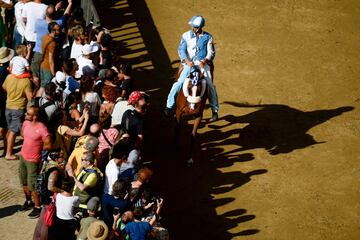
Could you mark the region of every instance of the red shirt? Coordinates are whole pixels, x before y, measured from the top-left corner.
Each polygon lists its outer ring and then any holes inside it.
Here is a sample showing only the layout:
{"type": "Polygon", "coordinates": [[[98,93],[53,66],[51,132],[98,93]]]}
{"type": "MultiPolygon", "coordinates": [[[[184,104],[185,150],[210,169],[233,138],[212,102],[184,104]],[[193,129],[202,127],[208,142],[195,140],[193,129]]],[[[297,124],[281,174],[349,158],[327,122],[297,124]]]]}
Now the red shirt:
{"type": "Polygon", "coordinates": [[[34,125],[33,126],[32,122],[25,120],[22,126],[23,135],[24,139],[23,144],[21,151],[21,154],[24,160],[31,162],[38,163],[41,161],[41,153],[42,151],[45,138],[49,136],[50,135],[47,129],[43,123],[39,122],[38,122],[34,125]]]}

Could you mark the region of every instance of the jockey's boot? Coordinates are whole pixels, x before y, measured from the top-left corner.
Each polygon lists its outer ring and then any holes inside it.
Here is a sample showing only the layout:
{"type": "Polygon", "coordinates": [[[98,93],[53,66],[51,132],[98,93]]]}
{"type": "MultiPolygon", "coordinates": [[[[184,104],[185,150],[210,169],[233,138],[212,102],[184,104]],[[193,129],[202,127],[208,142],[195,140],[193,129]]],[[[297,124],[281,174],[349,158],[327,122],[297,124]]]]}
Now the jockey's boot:
{"type": "Polygon", "coordinates": [[[171,111],[171,109],[167,107],[165,107],[165,109],[163,111],[165,115],[165,116],[169,116],[169,115],[171,111]]]}
{"type": "Polygon", "coordinates": [[[216,112],[212,112],[212,116],[210,120],[210,121],[214,121],[218,120],[218,113],[216,112]]]}

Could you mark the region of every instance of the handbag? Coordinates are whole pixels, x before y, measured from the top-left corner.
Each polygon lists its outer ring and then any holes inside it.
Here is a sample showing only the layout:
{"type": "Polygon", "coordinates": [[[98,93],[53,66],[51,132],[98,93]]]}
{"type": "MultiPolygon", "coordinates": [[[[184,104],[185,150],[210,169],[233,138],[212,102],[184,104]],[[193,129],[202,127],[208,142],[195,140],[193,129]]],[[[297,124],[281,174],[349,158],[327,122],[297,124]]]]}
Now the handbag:
{"type": "Polygon", "coordinates": [[[55,193],[54,192],[53,197],[51,202],[45,211],[44,216],[44,222],[46,226],[51,227],[53,225],[55,212],[56,212],[56,199],[57,193],[55,193]]]}

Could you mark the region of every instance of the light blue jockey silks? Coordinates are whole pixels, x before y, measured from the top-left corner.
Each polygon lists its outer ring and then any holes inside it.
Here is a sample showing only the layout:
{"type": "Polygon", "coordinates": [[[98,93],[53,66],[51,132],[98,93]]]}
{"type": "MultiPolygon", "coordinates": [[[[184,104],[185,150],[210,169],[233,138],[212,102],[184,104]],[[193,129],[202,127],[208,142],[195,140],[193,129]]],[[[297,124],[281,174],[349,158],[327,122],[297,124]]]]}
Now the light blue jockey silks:
{"type": "Polygon", "coordinates": [[[215,50],[213,44],[213,39],[211,35],[209,33],[205,32],[201,33],[198,37],[192,30],[185,32],[182,36],[182,38],[180,44],[178,48],[178,53],[180,58],[182,62],[187,58],[192,61],[198,60],[201,61],[205,59],[205,58],[209,61],[213,60],[215,56],[215,50]]]}
{"type": "MultiPolygon", "coordinates": [[[[168,96],[166,107],[172,109],[175,105],[175,99],[177,94],[180,90],[184,81],[189,75],[191,71],[190,67],[185,63],[185,59],[188,59],[194,63],[200,61],[206,60],[211,63],[215,56],[215,49],[213,44],[213,40],[212,36],[208,33],[204,31],[197,36],[192,30],[185,32],[182,36],[180,44],[178,48],[178,53],[180,58],[183,65],[183,69],[177,82],[174,83],[172,87],[168,96]]],[[[218,112],[219,107],[217,94],[214,86],[212,82],[212,77],[210,72],[210,68],[207,63],[204,67],[204,77],[206,81],[208,91],[209,101],[211,107],[213,112],[218,112]]]]}

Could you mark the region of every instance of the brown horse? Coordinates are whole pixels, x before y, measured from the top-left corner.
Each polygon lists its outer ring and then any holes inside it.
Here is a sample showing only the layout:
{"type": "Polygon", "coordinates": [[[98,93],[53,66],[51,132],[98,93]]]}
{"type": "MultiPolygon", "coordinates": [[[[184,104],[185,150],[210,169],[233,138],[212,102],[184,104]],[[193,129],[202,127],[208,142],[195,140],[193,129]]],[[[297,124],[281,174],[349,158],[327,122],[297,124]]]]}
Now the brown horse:
{"type": "MultiPolygon", "coordinates": [[[[176,98],[176,112],[175,110],[176,118],[175,136],[175,140],[176,146],[178,143],[179,135],[181,128],[182,121],[190,119],[194,119],[193,127],[192,131],[190,135],[190,150],[188,154],[187,166],[192,166],[193,164],[192,154],[193,152],[197,130],[202,119],[206,101],[207,99],[207,95],[205,79],[203,79],[203,75],[198,72],[199,76],[198,82],[191,78],[193,77],[188,78],[185,81],[182,88],[179,92],[176,98]]],[[[192,76],[193,72],[189,75],[192,76]]],[[[179,70],[178,74],[181,72],[179,70]]]]}

